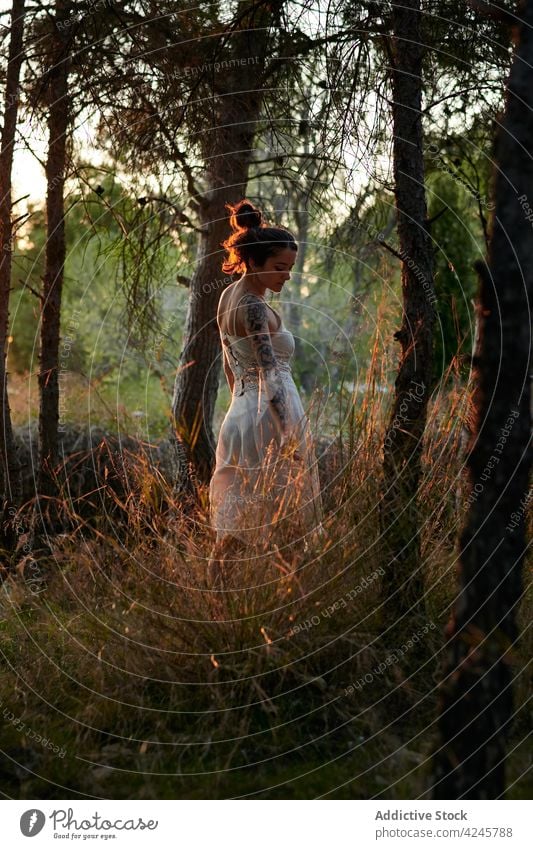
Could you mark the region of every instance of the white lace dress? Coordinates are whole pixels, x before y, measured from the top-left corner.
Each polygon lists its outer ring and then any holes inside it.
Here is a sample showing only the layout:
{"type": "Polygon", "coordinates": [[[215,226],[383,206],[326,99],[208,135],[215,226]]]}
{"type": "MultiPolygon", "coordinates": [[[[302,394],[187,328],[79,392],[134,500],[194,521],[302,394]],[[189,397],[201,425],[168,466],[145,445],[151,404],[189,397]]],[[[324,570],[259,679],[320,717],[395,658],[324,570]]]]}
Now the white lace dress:
{"type": "Polygon", "coordinates": [[[210,519],[219,541],[228,534],[248,543],[268,543],[275,530],[290,523],[292,538],[306,535],[314,530],[322,531],[323,511],[315,452],[308,419],[292,376],[290,363],[295,347],[293,334],[284,327],[280,316],[280,329],[269,334],[287,395],[287,423],[302,459],[294,459],[280,448],[281,433],[276,412],[270,402],[274,390],[258,366],[250,338],[221,333],[221,341],[226,348],[231,369],[235,379],[231,403],[220,429],[216,452],[216,464],[210,483],[210,519]]]}

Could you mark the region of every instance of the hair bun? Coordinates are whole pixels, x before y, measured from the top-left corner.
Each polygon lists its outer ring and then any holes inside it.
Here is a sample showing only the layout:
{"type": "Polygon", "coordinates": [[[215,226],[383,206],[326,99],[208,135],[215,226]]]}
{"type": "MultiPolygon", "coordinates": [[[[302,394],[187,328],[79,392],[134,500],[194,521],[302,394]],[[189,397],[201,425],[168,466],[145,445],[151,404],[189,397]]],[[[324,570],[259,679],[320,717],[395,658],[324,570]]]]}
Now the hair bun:
{"type": "Polygon", "coordinates": [[[230,225],[234,231],[242,231],[263,226],[263,217],[262,212],[247,199],[243,199],[234,206],[230,204],[225,205],[231,211],[230,220],[230,225]]]}

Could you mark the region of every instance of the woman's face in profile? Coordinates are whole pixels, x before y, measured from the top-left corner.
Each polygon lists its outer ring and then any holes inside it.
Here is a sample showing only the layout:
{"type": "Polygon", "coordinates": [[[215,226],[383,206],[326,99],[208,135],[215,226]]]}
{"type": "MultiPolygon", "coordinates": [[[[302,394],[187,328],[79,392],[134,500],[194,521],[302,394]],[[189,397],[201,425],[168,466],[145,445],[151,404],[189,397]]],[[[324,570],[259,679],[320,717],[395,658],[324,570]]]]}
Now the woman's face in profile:
{"type": "Polygon", "coordinates": [[[260,284],[276,292],[280,292],[285,284],[290,278],[290,272],[296,260],[297,252],[290,248],[283,248],[274,255],[267,258],[263,266],[254,266],[251,260],[252,271],[257,277],[260,284]]]}

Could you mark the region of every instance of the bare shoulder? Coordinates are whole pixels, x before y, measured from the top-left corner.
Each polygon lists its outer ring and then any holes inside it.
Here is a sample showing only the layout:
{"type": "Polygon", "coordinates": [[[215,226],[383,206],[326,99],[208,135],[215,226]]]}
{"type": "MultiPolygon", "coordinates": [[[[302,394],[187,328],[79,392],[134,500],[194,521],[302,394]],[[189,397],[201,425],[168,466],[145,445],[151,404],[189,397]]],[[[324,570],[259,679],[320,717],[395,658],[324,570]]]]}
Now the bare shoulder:
{"type": "Polygon", "coordinates": [[[230,295],[234,292],[236,284],[237,283],[233,282],[225,286],[222,290],[219,297],[219,302],[226,301],[230,295]]]}
{"type": "Polygon", "coordinates": [[[235,284],[231,283],[222,290],[219,297],[218,306],[224,308],[227,302],[229,296],[233,290],[235,284]]]}
{"type": "Polygon", "coordinates": [[[221,320],[228,308],[229,304],[229,299],[233,290],[235,284],[232,283],[222,290],[219,297],[217,309],[217,320],[220,327],[221,324],[221,320]]]}

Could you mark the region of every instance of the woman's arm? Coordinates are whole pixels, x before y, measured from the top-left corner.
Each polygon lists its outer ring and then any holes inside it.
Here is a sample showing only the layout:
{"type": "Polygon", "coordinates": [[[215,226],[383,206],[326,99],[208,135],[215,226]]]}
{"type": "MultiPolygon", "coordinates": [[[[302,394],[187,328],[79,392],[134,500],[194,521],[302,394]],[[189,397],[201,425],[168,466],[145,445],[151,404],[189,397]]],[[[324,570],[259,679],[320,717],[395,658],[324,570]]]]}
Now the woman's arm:
{"type": "Polygon", "coordinates": [[[266,385],[270,388],[269,394],[271,403],[277,414],[283,436],[287,432],[287,396],[285,387],[279,371],[275,354],[272,346],[268,322],[268,313],[266,304],[261,298],[252,293],[246,293],[241,301],[243,312],[243,322],[246,334],[250,337],[258,366],[263,373],[266,385]]]}

